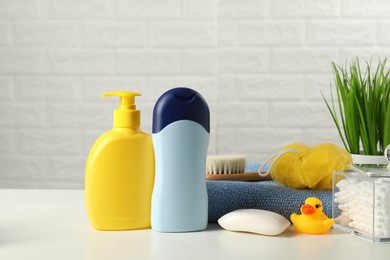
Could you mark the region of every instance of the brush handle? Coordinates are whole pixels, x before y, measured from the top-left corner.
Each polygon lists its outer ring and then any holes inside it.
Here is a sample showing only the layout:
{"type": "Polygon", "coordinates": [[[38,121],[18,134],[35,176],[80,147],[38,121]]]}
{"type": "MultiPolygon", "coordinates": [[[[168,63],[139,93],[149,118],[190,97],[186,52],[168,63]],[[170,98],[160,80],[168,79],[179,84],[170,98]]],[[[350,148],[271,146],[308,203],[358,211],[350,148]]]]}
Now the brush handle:
{"type": "Polygon", "coordinates": [[[244,172],[246,173],[230,174],[206,174],[206,179],[209,180],[220,180],[239,181],[257,181],[272,180],[272,177],[269,175],[264,177],[260,176],[257,172],[244,172]]]}

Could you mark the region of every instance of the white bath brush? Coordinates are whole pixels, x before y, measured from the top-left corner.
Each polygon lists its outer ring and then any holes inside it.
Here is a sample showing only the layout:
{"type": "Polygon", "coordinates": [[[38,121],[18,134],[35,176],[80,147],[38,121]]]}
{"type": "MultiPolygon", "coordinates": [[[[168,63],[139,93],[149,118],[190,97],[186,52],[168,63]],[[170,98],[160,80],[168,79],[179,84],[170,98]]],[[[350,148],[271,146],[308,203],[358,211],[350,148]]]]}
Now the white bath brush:
{"type": "Polygon", "coordinates": [[[245,172],[246,159],[245,156],[239,155],[208,155],[206,163],[206,180],[229,180],[246,181],[250,181],[269,180],[272,178],[269,176],[263,177],[258,174],[258,172],[245,172]]]}

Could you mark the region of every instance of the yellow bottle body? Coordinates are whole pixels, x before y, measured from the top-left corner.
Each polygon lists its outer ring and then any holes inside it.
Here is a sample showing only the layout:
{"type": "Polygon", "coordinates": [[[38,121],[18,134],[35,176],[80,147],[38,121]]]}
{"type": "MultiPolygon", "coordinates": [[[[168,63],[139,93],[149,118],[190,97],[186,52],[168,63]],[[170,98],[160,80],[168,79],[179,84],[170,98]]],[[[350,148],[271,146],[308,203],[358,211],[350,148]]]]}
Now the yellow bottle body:
{"type": "Polygon", "coordinates": [[[150,218],[151,212],[151,202],[154,180],[154,151],[151,136],[137,129],[131,128],[124,128],[114,127],[112,130],[99,137],[92,148],[88,157],[86,166],[85,181],[86,206],[89,219],[94,228],[100,230],[127,230],[149,228],[151,224],[150,218]]]}

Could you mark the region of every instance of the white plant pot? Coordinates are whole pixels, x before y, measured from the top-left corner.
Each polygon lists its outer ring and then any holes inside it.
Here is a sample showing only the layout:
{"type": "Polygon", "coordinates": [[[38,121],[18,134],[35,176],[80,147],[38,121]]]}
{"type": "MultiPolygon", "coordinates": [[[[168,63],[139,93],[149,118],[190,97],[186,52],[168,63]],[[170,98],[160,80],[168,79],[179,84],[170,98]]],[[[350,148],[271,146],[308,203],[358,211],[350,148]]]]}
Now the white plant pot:
{"type": "Polygon", "coordinates": [[[351,154],[353,162],[353,164],[372,164],[374,165],[387,164],[389,163],[384,155],[379,155],[375,156],[371,155],[351,154]]]}

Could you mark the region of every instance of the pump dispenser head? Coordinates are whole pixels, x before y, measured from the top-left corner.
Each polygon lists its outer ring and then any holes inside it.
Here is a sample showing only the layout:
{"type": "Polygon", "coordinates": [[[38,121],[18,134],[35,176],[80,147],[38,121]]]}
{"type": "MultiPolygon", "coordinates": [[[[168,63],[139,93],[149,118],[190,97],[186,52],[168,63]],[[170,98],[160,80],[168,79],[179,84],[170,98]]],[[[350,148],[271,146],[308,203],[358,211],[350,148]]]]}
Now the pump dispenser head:
{"type": "Polygon", "coordinates": [[[136,92],[128,91],[118,91],[116,92],[111,92],[105,93],[100,96],[104,97],[115,96],[119,96],[120,98],[119,102],[118,109],[114,110],[114,118],[113,123],[114,127],[127,128],[139,128],[140,124],[140,111],[136,110],[135,101],[135,96],[141,96],[141,94],[136,92]]]}

